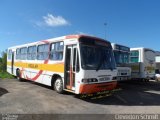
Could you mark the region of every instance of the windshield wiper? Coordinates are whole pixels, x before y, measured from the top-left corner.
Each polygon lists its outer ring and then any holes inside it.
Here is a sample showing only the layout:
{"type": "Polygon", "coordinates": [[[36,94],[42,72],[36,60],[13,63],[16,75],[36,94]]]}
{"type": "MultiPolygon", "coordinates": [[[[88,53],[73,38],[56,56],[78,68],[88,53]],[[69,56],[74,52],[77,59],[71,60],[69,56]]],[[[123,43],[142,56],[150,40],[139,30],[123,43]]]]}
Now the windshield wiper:
{"type": "Polygon", "coordinates": [[[110,66],[109,68],[112,72],[113,71],[113,67],[110,66]]]}
{"type": "Polygon", "coordinates": [[[102,51],[103,55],[102,57],[101,55],[101,58],[96,70],[97,71],[98,71],[104,62],[105,60],[105,55],[102,51]]]}
{"type": "Polygon", "coordinates": [[[97,72],[99,70],[102,65],[103,62],[100,62],[96,70],[97,72]]]}
{"type": "MultiPolygon", "coordinates": [[[[103,54],[101,57],[101,59],[97,67],[96,71],[98,71],[101,67],[104,62],[105,62],[107,57],[104,52],[102,52],[103,54]]],[[[109,68],[112,72],[114,68],[110,65],[109,68]]]]}

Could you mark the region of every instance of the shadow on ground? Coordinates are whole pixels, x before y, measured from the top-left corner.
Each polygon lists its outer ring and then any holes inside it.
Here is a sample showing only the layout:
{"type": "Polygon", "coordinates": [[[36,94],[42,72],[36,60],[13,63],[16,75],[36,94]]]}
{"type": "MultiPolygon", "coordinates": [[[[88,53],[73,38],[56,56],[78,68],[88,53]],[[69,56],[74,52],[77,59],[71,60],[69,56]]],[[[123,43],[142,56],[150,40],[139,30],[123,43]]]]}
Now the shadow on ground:
{"type": "MultiPolygon", "coordinates": [[[[95,104],[108,105],[115,105],[132,106],[160,106],[160,82],[151,81],[149,82],[134,81],[130,81],[126,82],[122,82],[118,84],[118,87],[122,90],[114,92],[111,96],[103,95],[97,96],[87,97],[85,98],[81,97],[81,96],[66,92],[63,94],[65,98],[65,96],[70,96],[83,101],[95,104]],[[102,96],[104,97],[101,97],[102,96]],[[93,98],[95,99],[92,99],[93,98]]],[[[37,83],[30,81],[30,83],[47,88],[48,89],[52,90],[52,88],[48,86],[37,83]]],[[[28,80],[27,82],[29,82],[28,80]]]]}
{"type": "MultiPolygon", "coordinates": [[[[127,82],[119,83],[119,88],[121,88],[121,90],[114,93],[111,96],[105,97],[98,99],[87,98],[83,99],[84,101],[96,104],[109,105],[116,105],[133,106],[159,106],[160,104],[160,82],[156,82],[150,81],[151,82],[146,82],[130,81],[131,82],[127,82]]],[[[79,99],[81,99],[80,97],[79,99]]]]}
{"type": "Polygon", "coordinates": [[[9,92],[5,89],[0,87],[0,97],[3,95],[8,93],[9,92]]]}

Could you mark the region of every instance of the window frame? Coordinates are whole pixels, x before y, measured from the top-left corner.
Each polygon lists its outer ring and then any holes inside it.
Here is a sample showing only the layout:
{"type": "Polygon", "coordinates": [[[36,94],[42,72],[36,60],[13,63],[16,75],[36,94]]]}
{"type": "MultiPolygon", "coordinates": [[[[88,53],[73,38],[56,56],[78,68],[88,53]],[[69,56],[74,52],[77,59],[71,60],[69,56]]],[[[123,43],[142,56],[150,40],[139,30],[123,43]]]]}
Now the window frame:
{"type": "Polygon", "coordinates": [[[132,51],[130,51],[130,63],[138,63],[140,58],[139,59],[139,54],[140,54],[139,50],[134,50],[132,51]],[[137,58],[137,61],[133,61],[132,58],[137,58]],[[134,52],[134,55],[133,53],[134,52]],[[136,54],[136,52],[137,52],[137,53],[136,54]],[[133,55],[132,56],[132,54],[133,54],[133,55]]]}
{"type": "Polygon", "coordinates": [[[27,60],[35,60],[37,59],[37,45],[31,45],[33,46],[28,46],[27,53],[27,60]],[[35,51],[34,52],[30,52],[29,54],[29,49],[32,48],[32,50],[35,46],[35,51]],[[32,55],[34,55],[34,59],[33,59],[32,55]],[[30,57],[29,59],[29,55],[31,55],[30,57]]]}
{"type": "Polygon", "coordinates": [[[12,49],[9,49],[7,55],[7,59],[10,60],[12,59],[12,49]]]}
{"type": "Polygon", "coordinates": [[[27,58],[27,53],[28,47],[21,47],[20,50],[20,60],[26,60],[27,58]],[[22,51],[22,50],[24,50],[23,54],[22,51]],[[22,58],[22,56],[23,56],[23,57],[22,58]]]}
{"type": "Polygon", "coordinates": [[[16,51],[16,60],[20,60],[20,48],[17,48],[16,51]]]}
{"type": "MultiPolygon", "coordinates": [[[[62,61],[64,58],[64,41],[59,41],[51,43],[50,50],[50,54],[49,59],[53,61],[62,61]],[[63,44],[63,48],[60,50],[55,50],[55,52],[59,54],[60,53],[62,53],[62,55],[61,59],[53,59],[53,57],[51,57],[53,52],[53,48],[52,50],[53,47],[52,47],[54,43],[54,48],[57,43],[61,44],[62,42],[63,44]]],[[[60,46],[61,46],[61,45],[60,44],[60,46]]]]}
{"type": "Polygon", "coordinates": [[[36,59],[39,60],[45,60],[49,59],[50,53],[50,44],[48,43],[44,44],[41,44],[37,45],[37,54],[36,59]],[[41,46],[45,46],[43,45],[48,45],[48,50],[47,51],[39,52],[39,47],[41,46]],[[48,53],[47,58],[43,59],[45,58],[41,59],[39,57],[40,52],[41,53],[48,53]]]}

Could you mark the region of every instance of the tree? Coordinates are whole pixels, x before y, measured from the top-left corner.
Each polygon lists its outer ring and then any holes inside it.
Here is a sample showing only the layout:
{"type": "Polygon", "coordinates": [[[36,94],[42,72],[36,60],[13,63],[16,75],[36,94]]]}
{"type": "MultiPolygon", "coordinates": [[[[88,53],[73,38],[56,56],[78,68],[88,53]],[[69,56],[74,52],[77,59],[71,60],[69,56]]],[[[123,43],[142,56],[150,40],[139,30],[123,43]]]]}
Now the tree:
{"type": "Polygon", "coordinates": [[[0,58],[0,73],[2,70],[2,58],[0,58]]]}
{"type": "Polygon", "coordinates": [[[5,72],[7,67],[7,52],[2,52],[2,58],[0,60],[0,70],[1,72],[5,72]]]}

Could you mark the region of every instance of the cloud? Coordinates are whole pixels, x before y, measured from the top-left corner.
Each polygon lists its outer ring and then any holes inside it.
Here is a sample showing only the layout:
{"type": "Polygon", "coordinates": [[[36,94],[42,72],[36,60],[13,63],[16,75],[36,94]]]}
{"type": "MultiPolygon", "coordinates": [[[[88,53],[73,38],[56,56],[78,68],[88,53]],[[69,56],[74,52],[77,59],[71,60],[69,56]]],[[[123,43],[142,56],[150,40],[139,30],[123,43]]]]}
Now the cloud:
{"type": "Polygon", "coordinates": [[[85,33],[80,31],[76,31],[76,34],[83,34],[88,35],[88,33],[85,33]]]}
{"type": "Polygon", "coordinates": [[[36,22],[36,25],[39,26],[46,26],[53,27],[64,26],[69,25],[69,22],[61,16],[55,16],[51,14],[47,14],[46,16],[43,16],[43,21],[39,22],[41,21],[36,22]]]}
{"type": "Polygon", "coordinates": [[[77,34],[84,35],[89,35],[94,36],[94,35],[89,33],[88,31],[88,33],[79,31],[74,32],[77,34]]]}

